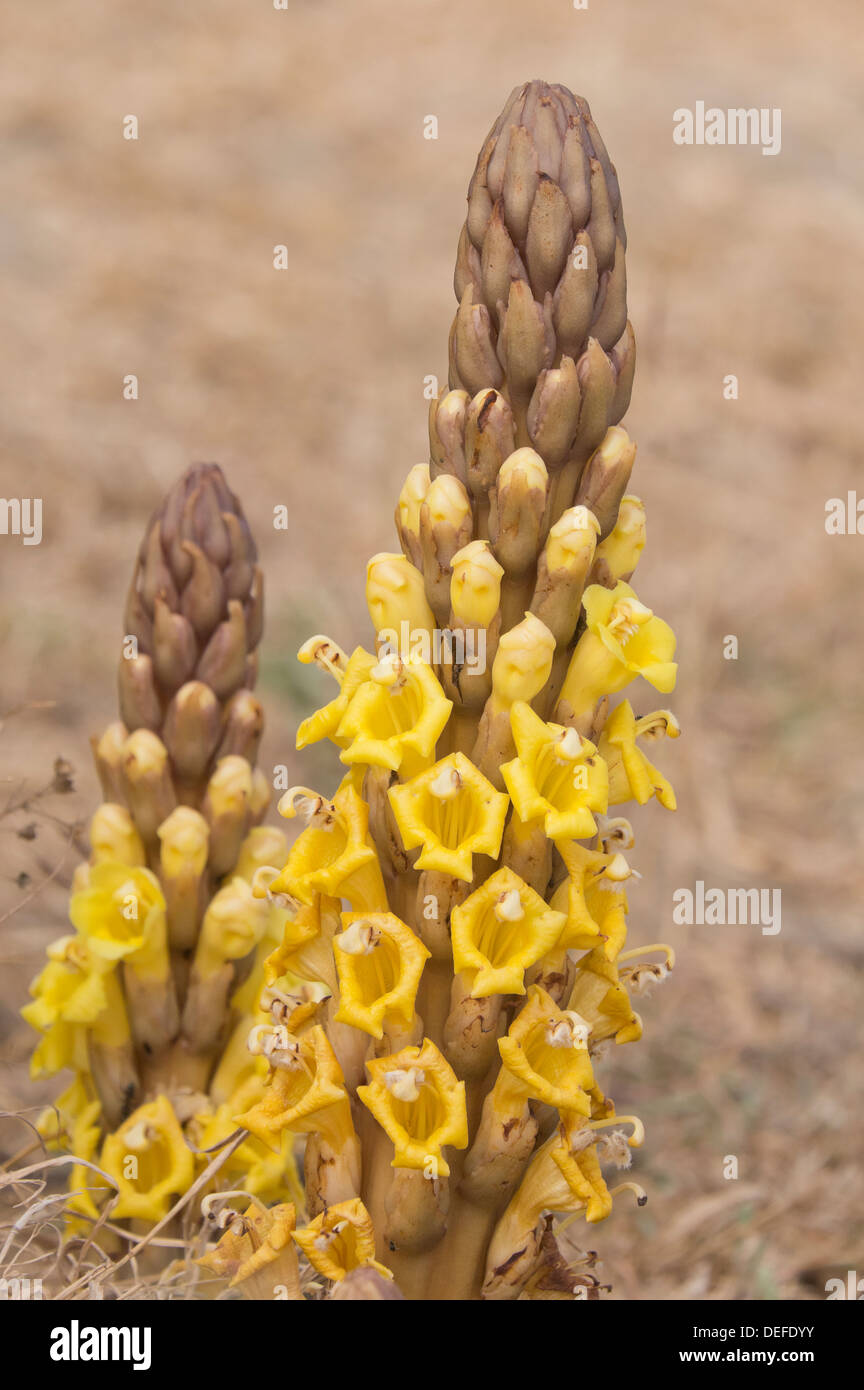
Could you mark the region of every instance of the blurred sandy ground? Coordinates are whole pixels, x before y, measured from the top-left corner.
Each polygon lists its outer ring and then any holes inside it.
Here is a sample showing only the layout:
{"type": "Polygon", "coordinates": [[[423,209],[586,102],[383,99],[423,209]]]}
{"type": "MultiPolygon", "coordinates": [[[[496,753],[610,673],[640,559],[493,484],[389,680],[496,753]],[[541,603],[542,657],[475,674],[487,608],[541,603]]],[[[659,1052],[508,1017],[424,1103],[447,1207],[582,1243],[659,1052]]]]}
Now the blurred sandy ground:
{"type": "MultiPolygon", "coordinates": [[[[467,181],[481,141],[511,87],[530,76],[562,81],[587,97],[620,172],[627,212],[631,306],[641,357],[628,427],[640,443],[636,485],[649,506],[650,532],[638,588],[680,632],[681,681],[674,700],[686,736],[661,754],[680,794],[676,818],[650,807],[640,817],[631,941],[671,939],[681,952],[675,977],[644,1005],[645,1040],[610,1056],[601,1077],[622,1111],[638,1110],[649,1132],[634,1173],[651,1191],[644,1212],[622,1199],[608,1225],[588,1232],[619,1297],[775,1298],[821,1296],[823,1265],[864,1270],[857,1009],[864,952],[861,935],[860,592],[863,540],[824,535],[824,501],[855,486],[861,442],[856,281],[863,241],[859,9],[853,0],[594,1],[581,13],[564,1],[318,0],[275,12],[268,2],[5,4],[2,115],[2,494],[44,498],[43,545],[0,537],[3,710],[37,698],[57,701],[53,711],[16,716],[0,736],[0,760],[10,795],[44,784],[59,753],[77,766],[77,793],[41,803],[63,821],[84,819],[97,800],[86,739],[111,718],[122,601],[138,536],[161,492],[190,460],[219,459],[245,503],[267,566],[269,607],[262,686],[270,721],[263,766],[291,759],[294,726],[325,690],[292,660],[300,638],[323,629],[345,643],[368,638],[361,586],[366,557],[394,545],[391,512],[406,470],[426,457],[424,375],[445,374],[452,266],[467,181]],[[783,153],[773,160],[750,148],[676,148],[671,137],[674,108],[707,104],[782,107],[783,153]],[[752,927],[671,927],[672,892],[694,883],[782,888],[782,934],[768,938],[752,927]],[[272,270],[274,244],[289,245],[292,271],[272,270]],[[288,535],[270,525],[277,503],[292,511],[288,535]],[[140,117],[138,143],[120,138],[124,115],[140,117]],[[740,376],[740,400],[722,400],[722,377],[740,376]],[[125,374],[138,374],[140,400],[121,399],[125,374]],[[424,115],[438,115],[440,139],[422,139],[424,115]],[[739,660],[722,659],[724,635],[739,637],[739,660]],[[738,1156],[739,1180],[723,1180],[723,1157],[738,1156]]],[[[30,1038],[14,1016],[46,941],[61,930],[71,857],[61,863],[62,831],[43,828],[35,844],[18,839],[1,821],[5,908],[60,862],[58,878],[5,922],[1,953],[5,1013],[0,1105],[33,1102],[24,1077],[30,1038]]],[[[334,766],[311,753],[302,780],[333,784],[334,766]]]]}

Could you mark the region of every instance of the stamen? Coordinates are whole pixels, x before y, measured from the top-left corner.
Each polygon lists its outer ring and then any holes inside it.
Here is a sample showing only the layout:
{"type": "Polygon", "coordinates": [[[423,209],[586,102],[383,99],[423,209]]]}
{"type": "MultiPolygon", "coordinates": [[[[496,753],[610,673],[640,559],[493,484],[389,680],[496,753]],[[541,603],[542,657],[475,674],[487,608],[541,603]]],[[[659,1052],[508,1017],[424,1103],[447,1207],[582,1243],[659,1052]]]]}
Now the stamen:
{"type": "Polygon", "coordinates": [[[297,654],[297,659],[303,664],[316,664],[331,675],[341,684],[348,659],[345,653],[337,644],[327,637],[319,634],[310,638],[302,645],[297,654]]]}
{"type": "Polygon", "coordinates": [[[676,958],[674,949],[666,943],[653,943],[632,948],[620,954],[618,958],[619,964],[635,958],[644,956],[648,952],[660,951],[666,954],[666,967],[670,970],[674,968],[676,958]]]}
{"type": "Polygon", "coordinates": [[[462,787],[462,778],[455,768],[445,766],[429,784],[429,790],[432,796],[439,800],[450,800],[457,796],[462,787]]]}
{"type": "Polygon", "coordinates": [[[495,917],[502,922],[514,922],[523,920],[525,915],[518,890],[514,888],[506,891],[499,895],[494,905],[493,910],[495,917]]]}
{"type": "Polygon", "coordinates": [[[639,1117],[628,1115],[615,1115],[605,1119],[588,1122],[586,1128],[596,1131],[605,1128],[627,1124],[633,1125],[633,1133],[627,1139],[628,1146],[635,1149],[643,1144],[645,1135],[644,1127],[639,1117]]]}
{"type": "Polygon", "coordinates": [[[546,1040],[549,1045],[556,1048],[565,1048],[586,1047],[592,1026],[575,1011],[566,1011],[560,1019],[550,1021],[546,1030],[546,1040]]]}
{"type": "Polygon", "coordinates": [[[384,1072],[384,1082],[389,1092],[398,1100],[409,1102],[415,1102],[420,1096],[420,1087],[425,1083],[425,1072],[419,1068],[407,1068],[384,1072]]]}
{"type": "Polygon", "coordinates": [[[308,826],[314,826],[320,829],[330,829],[336,821],[336,809],[332,802],[306,787],[296,786],[285,792],[278,804],[278,812],[285,818],[293,818],[298,815],[306,821],[308,826]]]}
{"type": "Polygon", "coordinates": [[[620,1193],[626,1191],[631,1191],[636,1197],[637,1205],[641,1207],[645,1205],[648,1200],[648,1196],[644,1189],[636,1183],[631,1181],[625,1181],[618,1185],[613,1189],[609,1189],[609,1196],[613,1198],[620,1193]]]}
{"type": "Polygon", "coordinates": [[[580,757],[584,741],[576,729],[568,728],[562,732],[553,745],[553,751],[555,758],[559,761],[574,762],[580,757]]]}
{"type": "Polygon", "coordinates": [[[351,955],[368,955],[377,947],[381,938],[381,931],[370,922],[363,920],[356,920],[348,928],[337,935],[335,939],[342,950],[351,955]]]}
{"type": "Polygon", "coordinates": [[[387,653],[378,664],[371,669],[370,676],[379,685],[390,688],[392,693],[396,693],[404,687],[407,677],[405,669],[405,664],[397,653],[387,653]]]}

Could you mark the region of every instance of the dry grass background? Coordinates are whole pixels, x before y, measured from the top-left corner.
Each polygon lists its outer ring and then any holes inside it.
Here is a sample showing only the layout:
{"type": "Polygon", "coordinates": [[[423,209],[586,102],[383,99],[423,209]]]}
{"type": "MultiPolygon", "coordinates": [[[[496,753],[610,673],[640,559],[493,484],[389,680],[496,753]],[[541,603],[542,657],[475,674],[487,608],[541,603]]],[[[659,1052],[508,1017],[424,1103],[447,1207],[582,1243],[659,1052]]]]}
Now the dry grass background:
{"type": "MultiPolygon", "coordinates": [[[[825,536],[824,501],[855,486],[861,442],[854,283],[863,241],[859,7],[851,0],[594,0],[580,13],[565,0],[363,0],[288,0],[287,10],[229,0],[24,6],[3,0],[2,493],[45,499],[41,547],[0,536],[1,711],[38,699],[57,705],[16,715],[0,733],[0,766],[10,797],[43,786],[59,753],[77,766],[76,793],[45,798],[36,842],[15,836],[23,817],[0,819],[2,915],[60,864],[56,879],[2,923],[0,1109],[34,1103],[25,1075],[30,1036],[15,1015],[47,941],[61,931],[72,851],[63,859],[64,823],[85,818],[97,801],[86,738],[111,718],[122,600],[139,534],[161,492],[191,460],[220,460],[256,529],[270,588],[262,685],[269,721],[263,765],[292,760],[293,727],[323,691],[292,659],[300,638],[322,629],[347,644],[367,636],[361,581],[368,554],[393,547],[392,506],[407,468],[426,457],[423,376],[445,373],[452,267],[467,181],[482,138],[512,86],[530,76],[562,81],[587,97],[621,174],[630,240],[631,311],[641,352],[628,428],[640,444],[635,485],[649,506],[649,546],[640,568],[640,593],[677,627],[682,667],[675,703],[686,737],[663,751],[680,799],[674,819],[652,806],[639,815],[631,940],[671,939],[681,953],[674,978],[645,1004],[646,1039],[611,1055],[602,1076],[621,1110],[638,1110],[649,1134],[634,1171],[651,1193],[644,1212],[620,1202],[609,1224],[591,1231],[616,1297],[771,1299],[822,1296],[823,1265],[864,1270],[859,1043],[862,887],[860,538],[825,536]],[[783,108],[783,153],[772,160],[749,148],[676,148],[671,139],[673,109],[696,102],[783,108]],[[672,892],[700,878],[715,886],[777,886],[783,893],[782,933],[768,938],[753,927],[672,927],[672,892]],[[292,270],[272,270],[274,244],[288,244],[292,270]],[[138,143],[120,138],[125,114],[140,117],[138,143]],[[291,531],[273,531],[272,508],[289,506],[291,531]],[[740,400],[723,401],[722,377],[740,376],[740,400]],[[139,376],[140,400],[121,399],[125,374],[139,376]],[[739,660],[722,659],[723,635],[739,637],[739,660]],[[422,118],[438,115],[439,140],[422,139],[422,118]],[[738,1155],[739,1180],[723,1180],[723,1157],[738,1155]]],[[[310,754],[302,778],[331,784],[335,766],[310,754]]],[[[2,1142],[13,1150],[24,1137],[7,1122],[2,1142]]]]}

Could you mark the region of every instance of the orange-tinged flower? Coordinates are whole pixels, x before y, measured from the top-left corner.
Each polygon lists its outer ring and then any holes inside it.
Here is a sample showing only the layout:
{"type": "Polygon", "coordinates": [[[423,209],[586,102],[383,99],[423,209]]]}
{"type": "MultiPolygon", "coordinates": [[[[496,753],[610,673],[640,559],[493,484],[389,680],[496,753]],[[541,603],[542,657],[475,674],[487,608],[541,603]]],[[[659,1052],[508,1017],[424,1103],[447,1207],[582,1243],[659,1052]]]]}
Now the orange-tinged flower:
{"type": "Polygon", "coordinates": [[[370,1266],[385,1278],[392,1278],[391,1271],[375,1260],[375,1238],[371,1219],[365,1206],[358,1197],[332,1205],[306,1225],[294,1232],[294,1239],[315,1269],[326,1278],[338,1282],[354,1269],[370,1266]]]}
{"type": "Polygon", "coordinates": [[[275,1069],[263,1097],[247,1111],[235,1117],[236,1124],[247,1129],[275,1151],[281,1147],[282,1132],[287,1129],[300,1133],[320,1133],[338,1150],[354,1133],[349,1101],[342,1071],[323,1028],[317,1025],[296,1038],[284,1028],[281,1035],[274,1028],[275,1046],[267,1055],[275,1069]]]}

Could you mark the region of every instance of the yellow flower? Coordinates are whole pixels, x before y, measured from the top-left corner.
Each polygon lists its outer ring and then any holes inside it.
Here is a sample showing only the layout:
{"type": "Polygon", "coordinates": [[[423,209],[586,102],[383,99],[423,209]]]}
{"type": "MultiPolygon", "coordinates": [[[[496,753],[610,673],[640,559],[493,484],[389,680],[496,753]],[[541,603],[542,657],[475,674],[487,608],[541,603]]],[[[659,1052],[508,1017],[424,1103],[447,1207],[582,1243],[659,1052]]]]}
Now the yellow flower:
{"type": "Polygon", "coordinates": [[[92,953],[112,962],[122,958],[129,960],[139,974],[161,979],[165,977],[169,968],[166,935],[165,900],[157,878],[148,870],[106,861],[92,866],[87,887],[73,894],[70,904],[70,921],[86,939],[92,953]]]}
{"type": "Polygon", "coordinates": [[[430,666],[415,658],[405,660],[392,652],[370,670],[368,678],[355,692],[336,731],[336,741],[343,745],[341,761],[348,764],[358,763],[400,771],[409,776],[427,766],[434,753],[436,743],[446,724],[452,707],[430,666]]]}
{"type": "Polygon", "coordinates": [[[568,878],[553,895],[553,903],[558,907],[566,897],[567,921],[558,945],[567,949],[593,949],[601,941],[607,959],[614,960],[626,940],[626,922],[628,903],[624,885],[635,874],[622,854],[600,853],[573,842],[560,841],[556,844],[568,872],[568,878]]]}
{"type": "Polygon", "coordinates": [[[69,1068],[79,1073],[90,1073],[90,1061],[87,1029],[85,1025],[73,1024],[60,1020],[48,1029],[34,1050],[30,1063],[30,1077],[34,1080],[52,1076],[64,1068],[69,1068]]]}
{"type": "MultiPolygon", "coordinates": [[[[240,1183],[245,1191],[265,1202],[290,1200],[302,1202],[303,1196],[294,1155],[294,1136],[287,1130],[283,1135],[280,1149],[275,1151],[250,1134],[230,1156],[219,1173],[222,1181],[240,1183]]],[[[239,1108],[257,1103],[264,1095],[266,1080],[266,1075],[253,1075],[227,1100],[210,1113],[202,1111],[194,1117],[193,1128],[194,1143],[199,1150],[211,1150],[235,1133],[237,1126],[234,1118],[239,1108]]],[[[213,1157],[211,1152],[198,1161],[203,1165],[213,1157]]]]}
{"type": "Polygon", "coordinates": [[[371,1083],[357,1087],[357,1094],[394,1143],[395,1152],[391,1166],[423,1170],[435,1178],[449,1176],[449,1167],[443,1157],[442,1148],[447,1144],[459,1149],[467,1147],[468,1133],[464,1082],[458,1080],[449,1064],[434,1043],[427,1038],[420,1047],[409,1046],[390,1056],[366,1061],[371,1083]]]}
{"type": "Polygon", "coordinates": [[[99,1212],[93,1193],[100,1198],[111,1190],[100,1175],[86,1164],[94,1158],[101,1138],[101,1105],[97,1098],[86,1105],[76,1117],[72,1132],[70,1148],[75,1157],[88,1161],[72,1165],[68,1184],[69,1196],[67,1205],[71,1211],[94,1220],[98,1218],[99,1212]]]}
{"type": "Polygon", "coordinates": [[[340,921],[338,899],[315,893],[311,904],[300,904],[284,913],[283,937],[280,944],[264,961],[264,981],[271,986],[287,974],[323,982],[335,994],[337,983],[331,941],[340,921]]]}
{"type": "Polygon", "coordinates": [[[336,1020],[359,1028],[377,1038],[383,1037],[384,1024],[389,1015],[396,1014],[409,1026],[414,1016],[416,994],[423,968],[430,953],[410,928],[392,913],[366,914],[353,912],[342,914],[343,931],[332,939],[340,987],[340,1000],[336,1020]]]}
{"type": "Polygon", "coordinates": [[[608,803],[608,780],[606,766],[593,744],[574,729],[543,721],[528,704],[520,701],[513,705],[510,717],[518,757],[500,767],[503,778],[519,816],[523,822],[543,819],[546,835],[551,838],[585,838],[597,832],[592,811],[605,813],[608,803]]]}
{"type": "Polygon", "coordinates": [[[616,1043],[621,1044],[638,1040],[642,1034],[642,1023],[638,1015],[633,1011],[627,991],[619,980],[618,967],[614,960],[609,960],[602,948],[591,951],[579,961],[577,973],[568,1003],[568,1008],[577,1012],[590,1026],[592,1045],[614,1036],[616,1043]]]}
{"type": "Polygon", "coordinates": [[[105,959],[94,955],[83,938],[70,934],[57,940],[47,948],[48,962],[29,988],[34,1001],[21,1010],[22,1016],[32,1027],[44,1032],[60,1020],[72,1024],[90,1024],[108,1008],[108,993],[105,985],[113,967],[105,959]]]}
{"type": "Polygon", "coordinates": [[[174,1199],[188,1188],[194,1179],[195,1165],[193,1155],[186,1143],[180,1125],[170,1102],[166,1096],[160,1095],[156,1099],[141,1106],[114,1133],[107,1136],[102,1149],[101,1166],[116,1183],[119,1195],[112,1214],[115,1219],[136,1218],[156,1222],[166,1215],[174,1199]]]}
{"type": "Polygon", "coordinates": [[[359,1197],[333,1204],[305,1226],[294,1232],[294,1238],[314,1268],[327,1279],[339,1281],[356,1268],[370,1266],[385,1278],[392,1278],[391,1271],[375,1260],[375,1241],[371,1218],[359,1197]]]}
{"type": "Polygon", "coordinates": [[[348,661],[342,674],[337,667],[331,666],[334,675],[340,682],[339,695],[300,724],[296,738],[296,746],[298,750],[327,737],[338,742],[336,731],[354,694],[368,678],[370,672],[376,664],[376,656],[357,646],[348,661]]]}
{"type": "Polygon", "coordinates": [[[41,1113],[36,1123],[36,1130],[50,1149],[70,1148],[76,1121],[96,1097],[90,1078],[86,1073],[78,1073],[73,1081],[57,1099],[41,1113]]]}
{"type": "Polygon", "coordinates": [[[574,1111],[588,1117],[591,1109],[588,1093],[595,1082],[587,1048],[589,1025],[576,1013],[561,1010],[540,986],[530,987],[525,1004],[498,1045],[503,1064],[500,1079],[503,1089],[516,1091],[526,1098],[540,1101],[564,1111],[574,1111]]]}
{"type": "Polygon", "coordinates": [[[468,882],[473,878],[473,854],[481,853],[496,857],[499,851],[509,799],[494,788],[463,753],[457,752],[448,755],[409,782],[390,788],[389,796],[405,848],[423,847],[416,866],[420,870],[436,870],[468,882]]]}
{"type": "Polygon", "coordinates": [[[657,768],[653,766],[638,745],[637,739],[678,738],[681,729],[670,711],[660,710],[637,719],[629,702],[625,700],[608,717],[599,741],[599,751],[607,764],[609,775],[609,805],[616,805],[631,799],[643,806],[654,795],[663,808],[676,810],[676,800],[672,786],[657,768]]]}
{"type": "Polygon", "coordinates": [[[549,907],[541,896],[508,867],[501,867],[461,904],[452,910],[451,930],[455,970],[472,976],[470,992],[475,999],[497,994],[524,994],[524,971],[548,953],[557,942],[566,923],[565,914],[549,907]]]}
{"type": "Polygon", "coordinates": [[[349,1100],[342,1072],[326,1034],[319,1024],[297,1037],[278,1027],[272,1030],[272,1046],[267,1055],[275,1070],[262,1098],[247,1111],[235,1116],[235,1123],[247,1129],[273,1150],[280,1149],[283,1130],[290,1129],[298,1133],[319,1133],[339,1150],[354,1133],[349,1100]]]}
{"type": "Polygon", "coordinates": [[[287,819],[302,812],[309,822],[292,847],[282,873],[268,884],[270,893],[285,893],[308,905],[313,903],[316,892],[347,898],[354,909],[364,911],[387,911],[387,899],[378,858],[368,831],[369,808],[350,783],[344,781],[331,802],[303,788],[293,788],[280,799],[279,812],[287,819]]]}
{"type": "Polygon", "coordinates": [[[222,1233],[216,1247],[198,1260],[198,1264],[220,1277],[229,1280],[229,1287],[243,1287],[250,1297],[257,1299],[273,1298],[277,1291],[282,1299],[298,1302],[301,1298],[296,1253],[292,1240],[296,1218],[294,1204],[282,1203],[269,1209],[253,1201],[242,1215],[227,1207],[218,1215],[222,1233]]]}
{"type": "Polygon", "coordinates": [[[602,695],[616,693],[640,675],[665,694],[674,688],[677,668],[673,660],[676,642],[672,629],[639,601],[631,587],[619,581],[612,591],[600,585],[591,585],[585,591],[583,603],[587,625],[574,650],[559,700],[573,719],[589,716],[602,695]]]}

